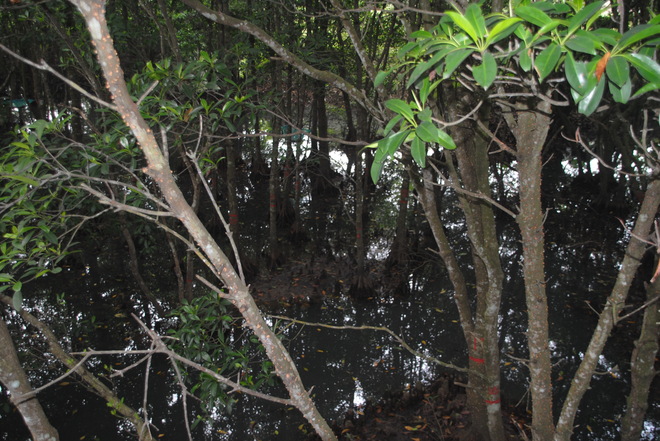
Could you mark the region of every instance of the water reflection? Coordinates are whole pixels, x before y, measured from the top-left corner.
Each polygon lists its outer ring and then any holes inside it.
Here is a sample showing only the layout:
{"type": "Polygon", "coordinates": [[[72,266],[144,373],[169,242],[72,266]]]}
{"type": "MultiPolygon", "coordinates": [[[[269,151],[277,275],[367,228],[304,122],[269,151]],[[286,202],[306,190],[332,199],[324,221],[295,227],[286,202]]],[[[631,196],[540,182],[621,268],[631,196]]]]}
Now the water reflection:
{"type": "MultiPolygon", "coordinates": [[[[370,330],[338,330],[269,319],[281,331],[286,345],[322,413],[329,419],[339,419],[348,408],[362,406],[388,392],[403,389],[420,381],[429,383],[441,372],[439,368],[402,350],[387,333],[370,330]]],[[[68,350],[79,351],[89,347],[96,349],[144,349],[150,344],[128,315],[127,304],[152,326],[163,331],[169,326],[167,321],[158,321],[139,295],[135,294],[119,275],[97,274],[92,269],[79,272],[69,270],[26,296],[27,308],[37,310],[62,338],[68,350]],[[66,301],[55,295],[64,292],[66,301]]],[[[324,297],[320,303],[271,309],[270,314],[284,315],[309,322],[346,326],[385,326],[399,335],[414,348],[449,363],[464,366],[466,357],[462,333],[452,298],[452,288],[443,280],[430,280],[420,277],[416,283],[420,290],[407,298],[389,297],[356,304],[346,297],[324,297]]],[[[579,264],[589,268],[589,273],[572,271],[577,254],[564,251],[555,254],[561,258],[548,260],[552,339],[551,347],[555,364],[553,380],[561,404],[597,320],[596,314],[585,302],[597,309],[612,282],[613,259],[598,254],[579,264]]],[[[145,365],[126,372],[124,376],[110,378],[108,369],[121,369],[138,360],[136,356],[112,357],[91,358],[87,365],[134,408],[146,413],[153,424],[152,430],[164,439],[187,439],[182,407],[183,395],[164,357],[154,357],[145,388],[145,365]]],[[[633,323],[618,328],[600,360],[599,371],[585,397],[578,418],[575,440],[616,439],[618,422],[624,410],[629,378],[618,369],[629,364],[633,323]]],[[[106,405],[72,377],[39,395],[42,403],[64,439],[107,439],[110,433],[115,440],[134,440],[131,425],[113,416],[106,405]]],[[[195,440],[302,440],[306,436],[304,422],[297,410],[242,396],[232,415],[227,415],[214,408],[209,424],[201,423],[192,433],[195,440]]],[[[506,283],[501,324],[503,397],[508,405],[528,406],[526,366],[519,360],[526,358],[524,292],[516,263],[506,262],[511,271],[506,283]]],[[[46,351],[38,336],[13,314],[7,313],[12,334],[19,336],[16,343],[24,355],[38,355],[28,366],[30,378],[34,385],[44,384],[61,374],[61,367],[53,360],[42,356],[46,351]]],[[[0,413],[0,440],[14,441],[28,439],[16,412],[0,413]]],[[[651,405],[646,425],[646,440],[654,439],[660,418],[660,410],[657,399],[651,405]]],[[[189,420],[194,421],[199,411],[194,399],[188,398],[189,420]]],[[[281,386],[269,391],[278,396],[286,396],[281,386]]]]}

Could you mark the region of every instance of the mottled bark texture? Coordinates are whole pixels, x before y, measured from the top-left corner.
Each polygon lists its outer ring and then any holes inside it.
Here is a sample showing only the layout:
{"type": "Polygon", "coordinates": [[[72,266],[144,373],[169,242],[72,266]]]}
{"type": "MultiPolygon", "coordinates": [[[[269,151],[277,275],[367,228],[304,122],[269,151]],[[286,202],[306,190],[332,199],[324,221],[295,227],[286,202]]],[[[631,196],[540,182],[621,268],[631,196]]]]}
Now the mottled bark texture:
{"type": "Polygon", "coordinates": [[[551,121],[550,115],[551,107],[546,101],[539,101],[534,108],[528,104],[517,106],[505,113],[508,125],[516,140],[519,184],[520,210],[517,221],[521,233],[523,250],[523,271],[528,319],[528,329],[527,333],[529,356],[530,386],[532,401],[532,437],[536,441],[553,439],[554,429],[552,405],[551,361],[549,347],[549,332],[544,260],[544,235],[543,224],[544,216],[541,198],[542,152],[551,121]]]}
{"type": "Polygon", "coordinates": [[[23,419],[34,441],[59,441],[58,431],[51,425],[36,396],[31,394],[33,390],[25,372],[21,366],[11,336],[4,320],[0,320],[0,381],[9,392],[10,402],[16,407],[23,419]]]}
{"type": "Polygon", "coordinates": [[[265,321],[245,283],[238,275],[227,257],[212,237],[185,199],[173,176],[151,129],[142,117],[138,108],[128,92],[123,73],[106,22],[104,0],[69,0],[79,9],[85,20],[102,70],[117,110],[137,140],[148,164],[144,170],[159,186],[172,214],[183,224],[213,267],[217,276],[223,283],[227,290],[226,296],[241,313],[247,325],[259,339],[289,394],[292,403],[303,415],[323,440],[336,440],[335,435],[312,401],[290,356],[283,345],[265,321]]]}

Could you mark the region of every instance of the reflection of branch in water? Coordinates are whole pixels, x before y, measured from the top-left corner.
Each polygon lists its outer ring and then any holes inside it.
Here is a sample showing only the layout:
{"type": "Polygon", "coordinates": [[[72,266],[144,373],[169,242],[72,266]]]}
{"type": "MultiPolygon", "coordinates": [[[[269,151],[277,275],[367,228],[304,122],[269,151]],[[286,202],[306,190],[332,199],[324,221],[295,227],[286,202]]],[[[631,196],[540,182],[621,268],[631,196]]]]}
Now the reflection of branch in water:
{"type": "Polygon", "coordinates": [[[370,326],[366,325],[362,326],[332,325],[314,322],[309,322],[291,318],[290,317],[274,315],[267,315],[270,317],[276,319],[288,321],[307,326],[314,326],[338,330],[370,330],[384,332],[388,334],[396,340],[402,347],[415,356],[437,365],[457,371],[483,377],[480,373],[472,371],[469,369],[460,367],[450,363],[444,362],[434,357],[416,350],[407,344],[404,339],[386,327],[376,326],[370,326]]]}

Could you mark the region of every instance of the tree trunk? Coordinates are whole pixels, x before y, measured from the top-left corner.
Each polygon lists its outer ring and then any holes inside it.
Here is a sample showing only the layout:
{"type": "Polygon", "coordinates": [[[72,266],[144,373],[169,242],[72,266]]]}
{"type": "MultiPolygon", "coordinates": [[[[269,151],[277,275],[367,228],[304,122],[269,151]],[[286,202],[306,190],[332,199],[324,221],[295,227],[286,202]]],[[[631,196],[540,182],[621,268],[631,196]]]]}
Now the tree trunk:
{"type": "Polygon", "coordinates": [[[521,232],[523,251],[523,269],[528,317],[528,340],[530,380],[532,403],[532,436],[535,441],[550,440],[554,432],[552,405],[551,365],[549,343],[548,306],[545,286],[543,212],[541,200],[542,150],[549,130],[551,105],[545,101],[540,101],[535,109],[519,108],[515,119],[510,113],[507,122],[516,140],[518,165],[520,210],[517,220],[521,232]]]}
{"type": "MultiPolygon", "coordinates": [[[[86,369],[83,365],[79,365],[79,360],[68,353],[61,346],[57,337],[48,326],[23,309],[20,313],[21,318],[34,327],[39,330],[44,337],[49,347],[50,352],[63,364],[70,370],[74,369],[77,375],[93,392],[97,394],[106,401],[109,407],[117,411],[117,413],[134,425],[140,441],[154,441],[148,426],[143,419],[139,416],[138,412],[129,406],[93,374],[86,369]]],[[[10,297],[0,294],[0,300],[7,305],[11,305],[12,301],[10,297]]],[[[43,438],[45,441],[50,441],[58,439],[56,438],[43,438]]],[[[0,351],[7,346],[3,343],[0,347],[0,351]]],[[[4,326],[4,322],[0,322],[0,327],[4,326]]],[[[41,440],[35,437],[34,440],[41,440]]]]}
{"type": "Polygon", "coordinates": [[[17,408],[34,440],[43,441],[55,441],[59,440],[58,432],[49,422],[36,396],[25,396],[33,392],[26,374],[21,366],[12,340],[4,320],[0,320],[0,381],[9,392],[10,396],[10,402],[17,408]]]}
{"type": "MultiPolygon", "coordinates": [[[[502,293],[503,273],[499,256],[499,242],[497,238],[494,213],[491,205],[480,199],[467,196],[459,191],[458,196],[462,209],[465,214],[468,234],[471,245],[477,292],[476,312],[474,320],[474,331],[467,341],[471,368],[483,375],[471,375],[468,397],[470,404],[482,418],[478,418],[479,422],[485,421],[487,428],[482,427],[480,431],[483,437],[492,441],[496,441],[505,439],[502,421],[500,391],[499,314],[502,293]]],[[[475,127],[471,125],[461,125],[452,129],[452,136],[459,147],[454,151],[458,165],[458,174],[454,169],[451,157],[448,162],[452,184],[470,192],[490,197],[488,144],[481,138],[475,135],[475,127]]],[[[456,97],[456,101],[459,105],[449,111],[450,119],[459,119],[459,113],[466,113],[471,107],[473,97],[456,97]]],[[[486,121],[488,115],[481,115],[486,121]]]]}
{"type": "Polygon", "coordinates": [[[660,336],[660,302],[656,301],[660,294],[660,276],[647,287],[647,301],[655,301],[645,308],[641,333],[639,338],[635,343],[635,347],[631,359],[631,389],[627,402],[627,409],[621,423],[621,441],[636,441],[640,439],[645,416],[648,406],[649,394],[653,380],[658,373],[654,370],[655,359],[659,349],[658,340],[660,336]]]}
{"type": "Polygon", "coordinates": [[[574,377],[564,403],[556,426],[555,441],[570,441],[575,417],[581,400],[589,385],[598,363],[599,358],[612,329],[619,319],[619,315],[625,303],[631,285],[643,255],[646,250],[646,244],[637,238],[647,238],[650,232],[660,204],[660,180],[653,180],[648,186],[620,268],[617,279],[601,313],[596,327],[582,361],[574,377]]]}
{"type": "Polygon", "coordinates": [[[206,256],[227,289],[226,296],[242,315],[246,324],[254,333],[261,343],[290,396],[291,403],[300,411],[322,440],[337,440],[335,435],[312,401],[309,394],[305,389],[296,366],[282,343],[266,322],[249,291],[245,281],[240,278],[227,257],[214,240],[185,199],[173,176],[171,171],[153,134],[128,92],[118,57],[112,42],[105,17],[105,0],[70,0],[79,10],[85,20],[97,53],[98,60],[104,74],[116,108],[136,138],[141,149],[147,160],[148,166],[143,169],[158,184],[171,211],[182,223],[194,239],[200,249],[206,256]]]}

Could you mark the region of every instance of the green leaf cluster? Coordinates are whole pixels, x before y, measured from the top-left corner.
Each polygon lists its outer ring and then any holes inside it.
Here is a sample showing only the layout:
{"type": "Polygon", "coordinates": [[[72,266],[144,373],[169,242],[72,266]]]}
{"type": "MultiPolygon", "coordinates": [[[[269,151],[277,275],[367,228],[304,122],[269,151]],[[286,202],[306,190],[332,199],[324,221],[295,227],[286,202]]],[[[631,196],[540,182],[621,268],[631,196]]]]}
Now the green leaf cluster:
{"type": "MultiPolygon", "coordinates": [[[[168,332],[173,338],[170,348],[179,354],[225,377],[233,379],[240,378],[241,385],[256,389],[265,384],[273,385],[275,381],[271,362],[263,356],[263,348],[255,336],[244,333],[240,325],[241,321],[230,313],[231,303],[211,292],[187,302],[170,314],[178,322],[178,326],[168,332]]],[[[230,413],[236,400],[225,392],[227,387],[208,374],[189,372],[186,378],[192,385],[191,392],[199,396],[204,410],[209,412],[211,408],[219,407],[230,413]]]]}
{"type": "Polygon", "coordinates": [[[656,16],[648,23],[636,26],[623,34],[602,24],[607,22],[601,19],[610,9],[605,1],[559,3],[546,1],[532,2],[523,0],[514,3],[510,13],[484,14],[480,4],[471,3],[464,12],[448,10],[432,31],[420,30],[410,35],[413,40],[402,46],[397,53],[400,63],[377,75],[375,82],[378,87],[392,72],[397,72],[415,100],[409,103],[399,99],[386,102],[388,109],[395,113],[383,133],[384,138],[369,146],[378,148],[372,171],[372,180],[377,180],[385,160],[393,156],[400,146],[409,141],[412,158],[421,166],[425,166],[426,142],[436,143],[446,148],[456,147],[449,136],[440,129],[430,129],[434,123],[426,104],[427,96],[442,82],[459,80],[464,84],[472,82],[471,87],[487,90],[501,78],[506,81],[512,76],[530,76],[529,81],[543,82],[554,74],[565,78],[579,113],[590,115],[597,109],[607,87],[614,101],[625,104],[631,98],[660,88],[660,66],[654,59],[660,40],[660,16],[656,16]],[[641,84],[633,94],[636,82],[641,84]]]}

